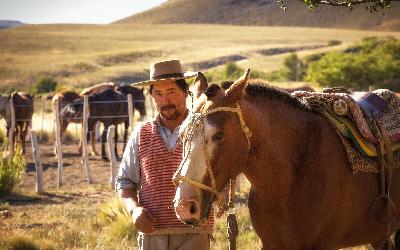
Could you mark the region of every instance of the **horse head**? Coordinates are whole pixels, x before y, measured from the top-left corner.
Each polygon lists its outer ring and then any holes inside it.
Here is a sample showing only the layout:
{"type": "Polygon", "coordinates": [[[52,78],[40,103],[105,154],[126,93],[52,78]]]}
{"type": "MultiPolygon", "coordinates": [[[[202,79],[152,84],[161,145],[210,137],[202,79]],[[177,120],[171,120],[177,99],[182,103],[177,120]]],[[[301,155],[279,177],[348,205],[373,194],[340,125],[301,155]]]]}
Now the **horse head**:
{"type": "Polygon", "coordinates": [[[220,192],[229,180],[237,176],[240,172],[240,167],[247,163],[242,153],[249,151],[251,133],[244,121],[239,104],[245,86],[249,76],[249,69],[245,74],[240,78],[227,90],[223,90],[217,85],[212,85],[202,92],[195,110],[183,123],[180,128],[180,135],[183,145],[183,159],[174,177],[177,188],[174,205],[177,216],[183,222],[192,225],[201,225],[207,219],[214,201],[221,201],[220,192]]]}

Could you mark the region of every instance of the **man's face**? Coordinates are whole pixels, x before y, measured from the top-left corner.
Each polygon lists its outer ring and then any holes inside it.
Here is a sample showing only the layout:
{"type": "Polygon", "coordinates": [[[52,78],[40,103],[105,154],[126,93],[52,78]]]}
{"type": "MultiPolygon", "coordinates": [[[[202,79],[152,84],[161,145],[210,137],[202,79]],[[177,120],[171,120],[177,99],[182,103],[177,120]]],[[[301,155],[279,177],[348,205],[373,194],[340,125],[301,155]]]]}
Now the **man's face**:
{"type": "Polygon", "coordinates": [[[175,120],[181,115],[186,112],[186,102],[187,92],[185,92],[179,88],[175,81],[170,81],[161,83],[153,85],[152,93],[152,97],[154,98],[156,105],[157,110],[161,116],[163,118],[167,120],[175,120]]]}

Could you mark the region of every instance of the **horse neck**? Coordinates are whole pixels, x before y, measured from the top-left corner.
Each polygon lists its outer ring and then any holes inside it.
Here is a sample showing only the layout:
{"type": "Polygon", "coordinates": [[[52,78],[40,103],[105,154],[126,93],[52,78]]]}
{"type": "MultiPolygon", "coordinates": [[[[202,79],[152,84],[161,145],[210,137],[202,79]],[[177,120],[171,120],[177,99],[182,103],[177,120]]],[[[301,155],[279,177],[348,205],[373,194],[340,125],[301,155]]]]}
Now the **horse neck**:
{"type": "Polygon", "coordinates": [[[282,103],[281,101],[272,99],[267,101],[257,100],[244,100],[241,105],[242,106],[244,118],[253,135],[251,139],[251,149],[248,155],[248,161],[242,171],[252,183],[262,179],[274,181],[279,181],[278,176],[290,176],[295,159],[294,156],[299,155],[297,151],[307,143],[299,141],[299,137],[304,139],[304,134],[308,134],[307,121],[313,114],[290,104],[282,103]]]}

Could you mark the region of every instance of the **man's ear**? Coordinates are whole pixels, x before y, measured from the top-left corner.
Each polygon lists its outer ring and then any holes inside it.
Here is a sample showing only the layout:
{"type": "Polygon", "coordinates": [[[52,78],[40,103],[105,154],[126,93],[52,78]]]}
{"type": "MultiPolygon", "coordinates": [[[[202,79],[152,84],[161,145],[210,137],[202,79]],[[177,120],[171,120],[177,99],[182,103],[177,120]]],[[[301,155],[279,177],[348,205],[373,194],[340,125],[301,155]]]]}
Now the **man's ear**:
{"type": "Polygon", "coordinates": [[[226,97],[228,102],[233,103],[237,102],[242,96],[243,91],[249,78],[250,74],[250,68],[248,68],[244,74],[230,86],[228,90],[226,90],[226,97]]]}

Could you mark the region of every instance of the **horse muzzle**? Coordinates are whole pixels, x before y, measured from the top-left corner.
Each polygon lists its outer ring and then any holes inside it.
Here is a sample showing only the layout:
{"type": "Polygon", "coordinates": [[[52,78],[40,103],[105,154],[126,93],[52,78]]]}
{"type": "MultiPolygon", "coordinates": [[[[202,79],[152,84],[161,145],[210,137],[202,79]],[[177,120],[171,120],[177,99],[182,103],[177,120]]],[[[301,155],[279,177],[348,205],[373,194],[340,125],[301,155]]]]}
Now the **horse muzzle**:
{"type": "Polygon", "coordinates": [[[202,223],[201,222],[201,214],[200,207],[201,209],[199,202],[193,199],[180,199],[182,200],[175,201],[174,208],[175,206],[175,211],[178,218],[180,220],[184,223],[193,226],[197,226],[202,223]]]}

